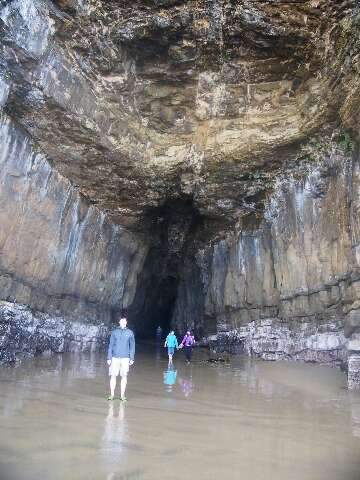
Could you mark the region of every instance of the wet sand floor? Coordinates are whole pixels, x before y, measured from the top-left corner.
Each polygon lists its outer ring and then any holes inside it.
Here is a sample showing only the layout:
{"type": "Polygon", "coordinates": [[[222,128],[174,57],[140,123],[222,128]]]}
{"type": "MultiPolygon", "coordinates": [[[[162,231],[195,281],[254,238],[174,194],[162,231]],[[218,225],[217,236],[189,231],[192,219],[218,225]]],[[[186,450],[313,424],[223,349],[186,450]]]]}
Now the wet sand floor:
{"type": "Polygon", "coordinates": [[[282,362],[272,363],[251,360],[245,357],[235,358],[230,366],[207,364],[202,358],[201,351],[196,352],[193,365],[186,366],[180,351],[175,358],[175,372],[167,372],[167,360],[149,349],[137,354],[136,363],[129,378],[127,404],[106,401],[108,390],[104,355],[66,355],[31,360],[14,369],[0,368],[0,479],[75,479],[135,480],[140,479],[195,479],[360,480],[360,395],[345,390],[345,375],[337,370],[325,367],[282,362]]]}

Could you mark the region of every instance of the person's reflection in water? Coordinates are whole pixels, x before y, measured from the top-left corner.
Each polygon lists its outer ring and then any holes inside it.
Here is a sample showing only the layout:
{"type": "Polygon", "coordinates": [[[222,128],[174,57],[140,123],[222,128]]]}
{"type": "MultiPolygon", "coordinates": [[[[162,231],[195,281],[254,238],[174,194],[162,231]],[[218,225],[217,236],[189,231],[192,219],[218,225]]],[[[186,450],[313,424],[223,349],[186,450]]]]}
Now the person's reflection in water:
{"type": "Polygon", "coordinates": [[[160,362],[161,358],[161,354],[162,348],[161,344],[156,344],[155,356],[156,364],[158,364],[160,362]]]}
{"type": "Polygon", "coordinates": [[[183,393],[186,398],[190,396],[192,394],[193,390],[193,384],[192,375],[190,372],[189,375],[185,377],[179,377],[178,382],[183,393]]]}
{"type": "MultiPolygon", "coordinates": [[[[126,408],[124,402],[111,402],[109,405],[108,414],[105,420],[105,424],[104,433],[101,442],[101,449],[100,449],[102,458],[107,467],[111,469],[115,468],[118,463],[122,461],[122,455],[124,452],[124,446],[126,431],[125,410],[126,408]]],[[[110,479],[114,478],[114,472],[110,471],[107,478],[110,479]]]]}
{"type": "Polygon", "coordinates": [[[176,383],[177,374],[177,370],[175,370],[173,365],[171,364],[168,368],[168,369],[164,371],[163,376],[163,382],[166,387],[166,391],[168,392],[172,392],[173,388],[173,387],[176,383]]]}

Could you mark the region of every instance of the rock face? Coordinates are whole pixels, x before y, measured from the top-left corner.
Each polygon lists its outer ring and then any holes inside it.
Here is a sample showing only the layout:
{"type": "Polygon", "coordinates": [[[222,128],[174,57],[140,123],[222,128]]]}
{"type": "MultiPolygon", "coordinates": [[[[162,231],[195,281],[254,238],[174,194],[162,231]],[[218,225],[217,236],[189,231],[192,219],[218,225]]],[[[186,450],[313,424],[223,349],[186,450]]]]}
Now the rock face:
{"type": "Polygon", "coordinates": [[[29,358],[36,354],[42,354],[70,352],[90,352],[103,349],[108,339],[108,326],[103,324],[91,325],[77,321],[70,321],[63,318],[41,313],[35,314],[28,308],[7,302],[0,302],[0,309],[0,363],[12,365],[25,358],[29,358]]]}
{"type": "Polygon", "coordinates": [[[269,173],[268,183],[277,169],[296,150],[294,144],[323,128],[340,115],[346,126],[352,126],[358,121],[359,87],[357,80],[359,65],[358,15],[356,1],[300,1],[227,0],[171,1],[139,0],[131,3],[105,0],[70,1],[14,0],[1,7],[2,58],[1,69],[8,91],[5,110],[22,124],[51,159],[56,169],[78,186],[81,192],[107,212],[113,221],[143,229],[149,208],[161,206],[170,199],[191,197],[197,210],[206,217],[218,217],[231,222],[261,207],[264,192],[269,186],[248,174],[258,169],[269,173]]]}
{"type": "Polygon", "coordinates": [[[36,153],[28,137],[16,128],[7,116],[0,118],[1,169],[0,184],[0,222],[1,226],[0,237],[1,258],[0,263],[0,287],[3,298],[30,305],[34,309],[42,310],[59,315],[63,313],[75,319],[80,317],[92,321],[109,321],[111,309],[120,309],[131,303],[136,287],[136,272],[141,269],[146,252],[144,245],[126,230],[109,222],[105,215],[96,208],[87,204],[69,183],[51,168],[43,154],[36,153]]]}
{"type": "MultiPolygon", "coordinates": [[[[137,0],[130,3],[117,0],[0,0],[0,223],[0,299],[13,303],[0,310],[3,352],[9,351],[13,331],[43,332],[58,323],[62,346],[72,337],[70,321],[92,326],[88,338],[103,341],[103,324],[108,327],[115,314],[125,310],[139,334],[148,335],[158,322],[168,325],[169,318],[180,330],[191,325],[199,336],[215,339],[219,348],[242,350],[270,359],[288,358],[348,365],[349,387],[360,385],[359,242],[360,177],[358,152],[360,99],[360,12],[356,0],[275,0],[137,0]]],[[[17,342],[19,352],[43,351],[41,333],[34,333],[31,343],[17,342]]],[[[46,340],[56,352],[58,340],[46,340]]]]}
{"type": "MultiPolygon", "coordinates": [[[[325,148],[319,144],[312,153],[318,157],[315,166],[304,165],[302,173],[298,162],[296,171],[278,179],[278,184],[265,209],[263,220],[254,225],[242,225],[238,233],[234,233],[197,254],[198,290],[204,301],[202,308],[197,308],[192,318],[201,320],[196,324],[202,334],[209,335],[217,331],[217,337],[210,337],[211,342],[217,341],[219,348],[242,349],[266,359],[297,359],[342,364],[349,358],[349,383],[354,384],[358,369],[359,290],[360,284],[358,209],[359,162],[356,153],[352,158],[338,146],[328,142],[325,148]]],[[[181,329],[189,324],[188,296],[194,297],[194,268],[184,278],[177,301],[176,320],[181,329]]]]}
{"type": "Polygon", "coordinates": [[[0,322],[2,331],[0,335],[0,351],[4,351],[11,345],[11,355],[3,354],[8,358],[13,358],[13,350],[17,344],[21,353],[24,340],[27,353],[42,350],[38,345],[43,343],[44,332],[48,325],[51,331],[45,343],[57,351],[61,350],[56,344],[72,336],[68,321],[73,320],[96,330],[99,323],[109,325],[113,312],[126,307],[131,303],[136,289],[136,274],[141,269],[146,253],[145,245],[120,226],[110,223],[104,214],[83,199],[70,183],[52,169],[43,154],[36,152],[29,138],[14,125],[4,114],[0,119],[0,143],[1,147],[0,166],[0,290],[2,299],[27,305],[38,311],[46,312],[52,316],[50,321],[43,316],[36,318],[30,313],[25,314],[14,305],[14,312],[20,315],[11,317],[0,308],[0,322]],[[18,340],[12,341],[14,330],[18,340]],[[11,326],[7,318],[12,318],[11,326]]]}

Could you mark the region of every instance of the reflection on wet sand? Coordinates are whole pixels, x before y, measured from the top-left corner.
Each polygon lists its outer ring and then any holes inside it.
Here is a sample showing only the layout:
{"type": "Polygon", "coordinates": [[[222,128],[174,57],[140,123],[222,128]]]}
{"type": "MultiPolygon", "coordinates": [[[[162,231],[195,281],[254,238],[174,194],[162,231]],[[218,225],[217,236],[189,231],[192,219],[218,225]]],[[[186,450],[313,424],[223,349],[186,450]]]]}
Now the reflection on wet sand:
{"type": "Polygon", "coordinates": [[[191,396],[192,392],[193,392],[193,388],[192,371],[190,370],[186,375],[186,373],[181,376],[178,381],[179,384],[182,392],[186,398],[190,396],[191,396]]]}
{"type": "Polygon", "coordinates": [[[172,392],[173,388],[173,387],[176,383],[177,374],[177,370],[175,370],[175,367],[171,364],[172,365],[168,365],[168,367],[163,373],[163,382],[166,387],[166,391],[168,392],[172,392]]]}
{"type": "Polygon", "coordinates": [[[166,351],[148,349],[138,354],[129,378],[128,392],[129,402],[107,401],[108,379],[104,356],[98,354],[86,355],[68,355],[34,359],[15,369],[0,369],[0,480],[40,479],[100,479],[113,480],[136,479],[183,479],[183,465],[191,465],[191,476],[200,479],[221,477],[228,480],[242,478],[288,480],[360,480],[360,395],[345,389],[345,377],[341,372],[330,368],[303,364],[259,362],[245,357],[233,357],[231,365],[208,363],[200,351],[196,351],[191,365],[186,365],[182,357],[175,358],[173,368],[167,368],[166,351]]]}
{"type": "Polygon", "coordinates": [[[104,432],[100,445],[100,454],[103,458],[105,463],[110,466],[113,463],[117,464],[121,460],[121,456],[124,450],[126,441],[125,406],[123,402],[117,402],[109,401],[108,413],[105,419],[104,432]]]}

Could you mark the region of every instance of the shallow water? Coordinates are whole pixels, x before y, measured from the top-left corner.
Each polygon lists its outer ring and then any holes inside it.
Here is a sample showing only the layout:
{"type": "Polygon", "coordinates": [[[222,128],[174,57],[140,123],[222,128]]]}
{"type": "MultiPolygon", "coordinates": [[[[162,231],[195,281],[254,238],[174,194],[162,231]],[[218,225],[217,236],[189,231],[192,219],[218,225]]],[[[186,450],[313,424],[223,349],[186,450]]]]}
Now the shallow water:
{"type": "Polygon", "coordinates": [[[127,394],[129,401],[125,404],[106,401],[109,387],[104,355],[65,355],[31,360],[14,369],[0,368],[0,480],[31,479],[95,479],[118,480],[153,479],[193,479],[360,480],[360,394],[347,392],[345,375],[338,370],[319,366],[290,363],[271,363],[252,360],[246,357],[233,358],[230,366],[206,363],[203,352],[197,350],[192,366],[185,365],[181,352],[175,356],[175,371],[168,371],[166,357],[148,348],[137,354],[136,363],[130,374],[127,394]]]}

